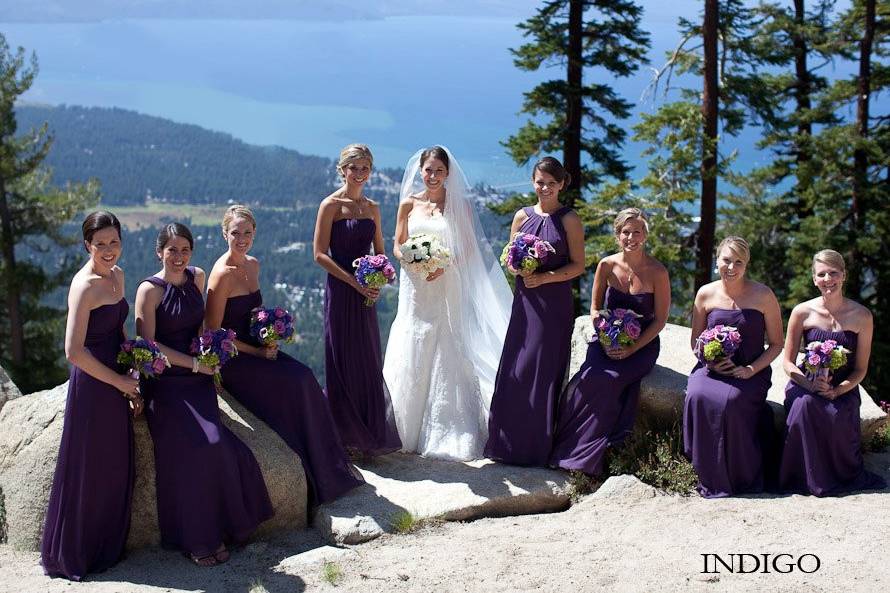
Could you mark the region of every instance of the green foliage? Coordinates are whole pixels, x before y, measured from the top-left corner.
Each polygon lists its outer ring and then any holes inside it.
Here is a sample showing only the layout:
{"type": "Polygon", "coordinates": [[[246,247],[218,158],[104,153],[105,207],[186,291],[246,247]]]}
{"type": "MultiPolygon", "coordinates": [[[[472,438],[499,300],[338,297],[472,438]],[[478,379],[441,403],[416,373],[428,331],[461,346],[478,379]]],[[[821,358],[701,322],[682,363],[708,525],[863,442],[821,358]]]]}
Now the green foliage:
{"type": "Polygon", "coordinates": [[[593,492],[603,483],[601,479],[593,478],[582,472],[577,470],[571,470],[569,473],[568,486],[569,496],[572,502],[576,502],[584,496],[593,492]]]}
{"type": "Polygon", "coordinates": [[[328,561],[324,561],[322,568],[322,579],[332,586],[337,586],[344,576],[341,567],[336,562],[328,561]]]}
{"type": "Polygon", "coordinates": [[[396,512],[390,522],[390,526],[394,533],[401,534],[407,534],[416,530],[420,524],[417,518],[413,514],[406,510],[396,512]]]}
{"type": "Polygon", "coordinates": [[[890,447],[890,422],[886,422],[876,430],[864,448],[866,452],[882,452],[888,450],[890,447]]]}
{"type": "Polygon", "coordinates": [[[697,483],[698,479],[692,464],[683,456],[682,432],[678,423],[663,425],[652,423],[648,424],[641,422],[624,444],[610,455],[607,470],[608,475],[632,474],[644,482],[662,490],[684,494],[690,494],[697,483]]]}

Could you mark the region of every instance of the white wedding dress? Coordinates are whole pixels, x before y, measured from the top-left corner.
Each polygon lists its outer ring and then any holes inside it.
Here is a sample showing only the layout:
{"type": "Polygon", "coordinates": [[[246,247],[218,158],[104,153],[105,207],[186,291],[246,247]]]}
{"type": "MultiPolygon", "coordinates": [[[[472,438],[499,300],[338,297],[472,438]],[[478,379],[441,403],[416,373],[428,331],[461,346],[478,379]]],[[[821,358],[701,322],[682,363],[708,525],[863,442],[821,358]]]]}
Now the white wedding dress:
{"type": "MultiPolygon", "coordinates": [[[[453,460],[469,460],[481,457],[487,438],[488,411],[491,393],[484,399],[474,365],[465,350],[473,345],[464,343],[455,329],[459,327],[461,300],[460,276],[450,265],[439,278],[428,282],[424,275],[403,266],[400,273],[398,311],[390,331],[383,370],[385,380],[390,390],[397,425],[404,449],[428,457],[453,460]]],[[[408,218],[408,235],[425,233],[438,235],[447,248],[447,219],[444,215],[426,216],[415,214],[408,218]]]]}

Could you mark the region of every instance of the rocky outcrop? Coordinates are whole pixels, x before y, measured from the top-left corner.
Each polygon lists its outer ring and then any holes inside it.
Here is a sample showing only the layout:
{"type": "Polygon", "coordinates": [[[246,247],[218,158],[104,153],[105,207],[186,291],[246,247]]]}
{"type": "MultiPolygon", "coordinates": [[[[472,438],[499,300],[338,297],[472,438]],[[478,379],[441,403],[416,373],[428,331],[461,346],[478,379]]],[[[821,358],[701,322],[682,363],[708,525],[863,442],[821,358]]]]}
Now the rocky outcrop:
{"type": "MultiPolygon", "coordinates": [[[[650,415],[659,419],[681,418],[688,374],[695,365],[696,360],[690,349],[691,328],[668,324],[660,334],[660,353],[654,371],[642,380],[640,399],[640,417],[650,415]]],[[[593,327],[588,315],[576,318],[572,341],[572,351],[568,377],[576,372],[586,357],[588,342],[593,336],[593,327]]],[[[864,389],[860,387],[861,396],[860,411],[863,440],[867,440],[889,419],[864,389]]],[[[768,393],[768,400],[773,410],[777,426],[781,426],[784,421],[784,390],[788,380],[781,365],[781,356],[772,362],[772,385],[768,393]]]]}
{"type": "Polygon", "coordinates": [[[18,388],[3,368],[0,366],[0,409],[1,411],[7,401],[20,397],[21,393],[18,388]]]}
{"type": "MultiPolygon", "coordinates": [[[[17,398],[8,402],[0,412],[0,488],[5,498],[8,543],[18,548],[32,550],[38,549],[61,436],[67,390],[66,383],[53,389],[17,398]]],[[[258,535],[281,529],[301,528],[307,524],[307,495],[305,475],[299,459],[277,434],[257,419],[226,393],[218,400],[223,423],[239,437],[253,452],[262,470],[276,515],[260,527],[258,535]]],[[[136,474],[128,548],[136,548],[159,543],[157,521],[153,448],[146,421],[140,417],[135,423],[136,451],[136,474]]]]}

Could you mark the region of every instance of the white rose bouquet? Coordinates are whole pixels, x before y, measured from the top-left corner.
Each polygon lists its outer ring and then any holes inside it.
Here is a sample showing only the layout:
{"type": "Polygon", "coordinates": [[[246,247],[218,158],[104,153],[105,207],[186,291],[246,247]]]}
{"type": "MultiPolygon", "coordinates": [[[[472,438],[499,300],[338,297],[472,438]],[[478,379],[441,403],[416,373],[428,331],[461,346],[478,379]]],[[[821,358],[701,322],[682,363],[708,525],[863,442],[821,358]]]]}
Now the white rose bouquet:
{"type": "Polygon", "coordinates": [[[445,269],[450,262],[451,255],[449,250],[444,246],[440,238],[436,235],[423,233],[409,236],[408,240],[400,246],[402,256],[400,262],[409,269],[427,275],[432,273],[439,269],[445,269]]]}

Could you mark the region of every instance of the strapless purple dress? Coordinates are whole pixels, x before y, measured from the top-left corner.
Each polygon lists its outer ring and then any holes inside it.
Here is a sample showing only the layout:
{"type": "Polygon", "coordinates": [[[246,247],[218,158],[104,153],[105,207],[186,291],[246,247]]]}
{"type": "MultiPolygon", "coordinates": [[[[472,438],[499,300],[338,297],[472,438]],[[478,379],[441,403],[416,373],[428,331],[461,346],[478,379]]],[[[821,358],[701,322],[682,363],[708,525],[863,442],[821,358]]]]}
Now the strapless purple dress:
{"type": "MultiPolygon", "coordinates": [[[[343,444],[347,448],[368,455],[378,455],[399,450],[401,445],[392,408],[391,399],[382,374],[382,355],[379,330],[375,307],[364,305],[364,297],[349,285],[328,273],[324,303],[326,395],[343,444]]],[[[376,227],[374,219],[341,219],[332,224],[330,239],[330,253],[333,260],[351,275],[354,271],[352,261],[369,253],[376,227]]]]}
{"type": "MultiPolygon", "coordinates": [[[[833,400],[826,399],[789,380],[785,390],[786,425],[784,446],[779,477],[781,489],[786,492],[807,493],[818,496],[829,496],[851,491],[884,488],[888,485],[881,477],[865,470],[861,448],[860,415],[860,391],[858,386],[833,400]]],[[[835,332],[810,327],[805,333],[806,343],[831,339],[851,351],[847,365],[835,371],[831,383],[836,386],[847,377],[853,369],[858,335],[851,331],[835,332]]]]}
{"type": "MultiPolygon", "coordinates": [[[[71,367],[61,443],[48,505],[41,546],[41,560],[46,574],[81,581],[87,573],[104,571],[119,560],[124,550],[130,522],[130,511],[135,472],[133,427],[129,404],[118,389],[91,376],[76,366],[71,367]]],[[[84,346],[97,360],[117,372],[124,371],[115,362],[124,337],[123,328],[129,309],[127,302],[122,299],[116,303],[98,307],[90,312],[84,346]]]]}
{"type": "MultiPolygon", "coordinates": [[[[302,363],[280,350],[275,361],[242,352],[222,368],[222,376],[225,389],[255,415],[277,432],[300,458],[307,477],[310,505],[329,502],[364,482],[354,475],[334,424],[328,403],[312,371],[302,363]]],[[[229,298],[226,303],[222,327],[236,331],[240,341],[259,346],[259,342],[250,335],[250,322],[252,309],[263,305],[260,290],[249,294],[229,298]]]]}
{"type": "MultiPolygon", "coordinates": [[[[659,354],[660,346],[658,336],[629,357],[621,360],[613,360],[605,354],[596,335],[588,347],[586,359],[566,387],[561,397],[557,417],[557,427],[550,459],[551,466],[580,471],[592,476],[603,474],[603,460],[607,447],[620,443],[632,432],[637,412],[641,379],[653,369],[659,354]]],[[[622,308],[631,309],[644,317],[640,321],[643,331],[654,319],[654,293],[629,294],[607,286],[604,307],[610,309],[622,308]]]]}
{"type": "MultiPolygon", "coordinates": [[[[755,493],[763,490],[764,478],[764,455],[772,425],[772,414],[766,402],[767,393],[771,383],[771,370],[768,366],[747,380],[721,375],[710,370],[699,362],[689,375],[683,418],[684,452],[691,461],[699,477],[698,492],[706,498],[724,497],[745,493],[755,493]]],[[[749,365],[764,352],[765,320],[760,310],[750,309],[733,310],[715,309],[707,314],[707,328],[722,324],[737,327],[742,337],[741,345],[731,360],[740,366],[749,365]]]]}
{"type": "MultiPolygon", "coordinates": [[[[241,543],[246,540],[258,525],[273,515],[273,510],[259,466],[249,448],[221,423],[216,391],[211,376],[192,373],[190,369],[172,366],[155,379],[142,379],[141,383],[146,402],[146,415],[154,446],[158,516],[162,546],[179,549],[200,557],[213,553],[223,542],[241,543]]],[[[155,341],[175,350],[188,354],[192,339],[198,335],[204,319],[204,301],[194,281],[193,270],[186,271],[187,281],[181,286],[174,286],[154,276],[143,280],[164,289],[163,298],[156,311],[155,341]]]]}
{"type": "MultiPolygon", "coordinates": [[[[489,436],[484,452],[485,457],[509,464],[529,466],[547,466],[552,447],[558,398],[569,360],[574,313],[571,281],[548,283],[535,288],[526,288],[521,277],[517,277],[512,310],[493,393],[489,421],[489,436]]],[[[571,210],[566,206],[550,215],[540,215],[530,206],[524,209],[528,217],[519,230],[533,234],[551,243],[555,250],[536,273],[541,273],[563,267],[569,260],[569,248],[561,218],[571,210]]]]}

